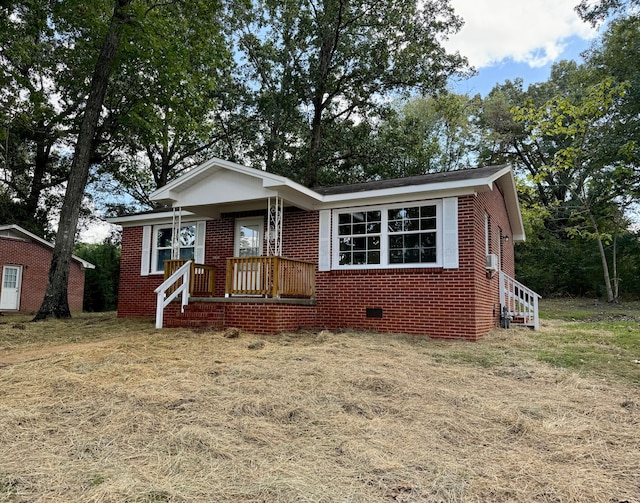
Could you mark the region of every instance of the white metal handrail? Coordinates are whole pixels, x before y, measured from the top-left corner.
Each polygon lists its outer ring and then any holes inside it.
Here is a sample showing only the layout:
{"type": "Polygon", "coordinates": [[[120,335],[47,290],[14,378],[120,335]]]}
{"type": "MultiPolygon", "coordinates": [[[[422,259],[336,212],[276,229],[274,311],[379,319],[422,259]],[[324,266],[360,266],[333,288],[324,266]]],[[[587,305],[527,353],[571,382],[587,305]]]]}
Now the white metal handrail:
{"type": "Polygon", "coordinates": [[[189,294],[189,287],[191,267],[192,261],[188,260],[161,284],[154,291],[157,296],[156,319],[156,329],[161,329],[163,325],[163,312],[165,307],[179,295],[182,294],[181,303],[181,312],[184,312],[184,307],[188,304],[189,294]],[[181,277],[183,282],[169,295],[166,295],[167,290],[174,286],[181,277]]]}
{"type": "Polygon", "coordinates": [[[501,271],[500,272],[500,298],[501,306],[507,309],[510,316],[523,319],[524,324],[538,330],[540,325],[538,310],[538,301],[541,296],[501,271]]]}

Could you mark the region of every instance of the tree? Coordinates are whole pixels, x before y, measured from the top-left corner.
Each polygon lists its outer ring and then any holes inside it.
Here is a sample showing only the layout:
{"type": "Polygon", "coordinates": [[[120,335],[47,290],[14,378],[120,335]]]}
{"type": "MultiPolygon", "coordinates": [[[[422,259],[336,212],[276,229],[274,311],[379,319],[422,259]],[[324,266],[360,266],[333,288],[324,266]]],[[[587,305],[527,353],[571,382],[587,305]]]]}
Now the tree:
{"type": "Polygon", "coordinates": [[[9,1],[0,6],[0,101],[0,139],[2,143],[2,161],[0,165],[0,182],[8,197],[4,212],[12,214],[11,220],[41,235],[46,235],[48,230],[47,214],[57,201],[50,189],[58,187],[67,179],[70,162],[65,141],[73,124],[77,102],[66,104],[51,98],[56,94],[56,63],[63,59],[63,49],[48,21],[55,15],[55,4],[51,2],[26,1],[9,1]]]}
{"type": "Polygon", "coordinates": [[[131,19],[127,9],[133,0],[114,0],[110,22],[96,62],[79,132],[60,216],[47,287],[43,302],[33,321],[45,319],[50,317],[67,318],[71,316],[68,304],[68,289],[69,269],[82,198],[87,182],[91,159],[95,147],[94,140],[102,107],[107,90],[111,71],[124,27],[131,19]]]}
{"type": "Polygon", "coordinates": [[[356,140],[363,139],[390,106],[387,98],[391,95],[415,90],[426,94],[444,87],[449,76],[466,69],[466,61],[457,54],[447,54],[441,44],[443,38],[459,29],[462,23],[446,0],[429,0],[418,3],[412,0],[388,0],[373,2],[366,0],[308,0],[300,2],[284,2],[273,0],[254,0],[248,9],[237,8],[234,17],[238,34],[238,52],[243,61],[242,71],[255,92],[256,136],[261,141],[252,153],[254,159],[260,159],[268,169],[291,177],[308,186],[343,181],[352,169],[359,169],[374,153],[361,151],[356,140]]]}
{"type": "Polygon", "coordinates": [[[132,196],[142,205],[153,206],[147,195],[208,156],[215,154],[233,159],[238,156],[239,135],[245,121],[237,84],[232,77],[233,60],[224,35],[224,20],[221,3],[202,0],[183,0],[179,2],[171,2],[149,12],[139,22],[142,27],[133,34],[132,42],[121,51],[120,62],[114,73],[114,83],[106,98],[105,106],[111,119],[117,126],[107,140],[103,140],[98,150],[102,157],[100,174],[106,174],[105,183],[115,182],[116,187],[132,196]],[[153,36],[154,31],[162,36],[153,36]]]}
{"type": "Polygon", "coordinates": [[[620,15],[624,17],[624,15],[630,12],[636,7],[640,6],[640,0],[602,0],[594,2],[591,0],[581,0],[576,9],[581,18],[595,26],[612,16],[620,15]]]}
{"type": "Polygon", "coordinates": [[[86,269],[85,274],[85,283],[83,309],[90,312],[112,311],[117,309],[120,260],[120,247],[108,238],[104,242],[95,244],[80,243],[76,245],[74,254],[95,265],[96,269],[86,269]]]}
{"type": "Polygon", "coordinates": [[[375,129],[371,131],[368,148],[379,154],[363,167],[363,179],[401,177],[466,168],[476,164],[475,151],[478,141],[475,120],[478,112],[480,100],[479,96],[472,97],[450,93],[443,93],[433,96],[411,98],[396,109],[391,110],[375,129]]]}
{"type": "Polygon", "coordinates": [[[610,163],[618,166],[620,176],[627,178],[636,199],[640,198],[640,69],[637,62],[640,51],[640,16],[631,16],[611,21],[603,35],[601,41],[592,48],[587,55],[586,64],[593,70],[598,79],[612,78],[618,85],[625,86],[625,93],[614,104],[615,108],[614,113],[606,128],[601,128],[601,143],[602,155],[607,157],[610,163]]]}
{"type": "Polygon", "coordinates": [[[531,104],[513,110],[514,119],[523,124],[532,144],[548,139],[555,144],[556,149],[553,155],[537,166],[537,172],[532,181],[563,197],[558,197],[550,208],[561,216],[568,236],[579,236],[596,242],[600,257],[608,302],[617,301],[612,284],[604,243],[609,240],[612,233],[624,227],[625,222],[619,217],[616,222],[612,217],[620,207],[619,192],[616,188],[615,167],[605,163],[600,153],[600,126],[610,120],[614,102],[623,94],[624,88],[614,84],[611,78],[590,88],[584,98],[577,101],[565,96],[557,96],[538,107],[531,104]]]}

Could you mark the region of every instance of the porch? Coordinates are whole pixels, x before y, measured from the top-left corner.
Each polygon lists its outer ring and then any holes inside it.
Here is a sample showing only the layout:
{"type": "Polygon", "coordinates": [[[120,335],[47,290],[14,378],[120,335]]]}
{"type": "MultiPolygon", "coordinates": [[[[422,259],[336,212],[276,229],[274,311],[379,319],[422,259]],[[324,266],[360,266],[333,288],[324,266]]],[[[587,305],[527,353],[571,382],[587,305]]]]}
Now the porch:
{"type": "Polygon", "coordinates": [[[156,329],[165,326],[220,327],[231,320],[242,306],[253,305],[251,313],[263,312],[263,323],[272,327],[267,332],[280,330],[289,329],[291,324],[298,322],[297,328],[315,319],[315,308],[312,318],[299,306],[315,306],[315,264],[308,262],[276,256],[254,256],[250,257],[231,257],[226,260],[225,281],[225,297],[215,297],[216,268],[185,259],[171,259],[164,262],[164,281],[155,291],[157,296],[156,315],[156,329]],[[167,310],[167,323],[163,322],[167,310]],[[179,303],[172,302],[180,297],[179,303]],[[281,318],[287,326],[282,326],[281,318]],[[270,324],[270,318],[275,322],[270,324]]]}

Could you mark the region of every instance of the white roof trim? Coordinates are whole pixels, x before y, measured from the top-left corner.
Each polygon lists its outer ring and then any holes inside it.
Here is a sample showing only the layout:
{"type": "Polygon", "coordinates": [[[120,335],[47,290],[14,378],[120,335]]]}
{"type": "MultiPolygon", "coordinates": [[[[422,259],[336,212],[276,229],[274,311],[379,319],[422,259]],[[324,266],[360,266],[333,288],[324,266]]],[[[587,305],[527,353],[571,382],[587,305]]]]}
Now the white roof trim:
{"type": "MultiPolygon", "coordinates": [[[[151,212],[140,214],[119,216],[106,218],[107,222],[125,227],[130,226],[138,226],[148,224],[156,224],[162,221],[172,221],[173,215],[173,210],[151,212]]],[[[190,219],[207,220],[207,218],[199,216],[189,211],[181,210],[175,214],[180,214],[181,219],[190,219]]]]}
{"type": "MultiPolygon", "coordinates": [[[[496,182],[503,188],[508,214],[511,221],[514,241],[521,241],[525,239],[523,223],[512,168],[508,165],[489,175],[461,180],[446,180],[433,182],[333,194],[320,194],[285,177],[217,158],[212,158],[185,174],[150,194],[151,200],[165,203],[178,207],[188,207],[191,211],[182,210],[182,216],[197,216],[198,207],[181,200],[181,192],[206,180],[220,170],[226,170],[262,180],[262,187],[268,190],[264,197],[274,192],[292,204],[306,210],[317,210],[369,204],[384,204],[412,200],[462,196],[493,190],[496,182]]],[[[155,223],[162,219],[171,218],[172,212],[162,213],[148,213],[107,219],[107,221],[125,226],[155,223]]],[[[218,205],[218,209],[229,208],[229,203],[218,205]]],[[[203,208],[203,216],[207,215],[203,208]]],[[[236,202],[242,203],[243,199],[236,202]]]]}
{"type": "Polygon", "coordinates": [[[318,200],[322,197],[314,191],[285,177],[232,162],[217,158],[212,158],[190,171],[150,194],[150,200],[155,201],[168,202],[177,200],[181,186],[187,188],[198,182],[198,180],[207,176],[207,171],[217,167],[249,176],[262,179],[262,187],[271,189],[284,188],[290,188],[297,193],[313,200],[318,200]]]}
{"type": "MultiPolygon", "coordinates": [[[[17,234],[21,234],[51,249],[54,249],[54,244],[26,230],[15,224],[11,224],[7,225],[0,225],[0,231],[11,230],[15,231],[17,234]]],[[[72,255],[72,259],[80,262],[85,269],[95,269],[95,265],[79,257],[72,255]]]]}

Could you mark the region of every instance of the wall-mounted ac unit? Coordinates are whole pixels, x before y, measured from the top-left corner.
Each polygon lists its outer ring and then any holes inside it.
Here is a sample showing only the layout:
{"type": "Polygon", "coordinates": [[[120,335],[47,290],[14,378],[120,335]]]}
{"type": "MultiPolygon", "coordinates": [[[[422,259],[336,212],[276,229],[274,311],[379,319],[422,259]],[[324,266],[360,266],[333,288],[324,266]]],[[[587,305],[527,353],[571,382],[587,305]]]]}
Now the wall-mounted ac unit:
{"type": "Polygon", "coordinates": [[[494,254],[488,254],[486,257],[486,269],[489,271],[498,271],[499,269],[498,257],[494,254]]]}

